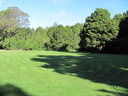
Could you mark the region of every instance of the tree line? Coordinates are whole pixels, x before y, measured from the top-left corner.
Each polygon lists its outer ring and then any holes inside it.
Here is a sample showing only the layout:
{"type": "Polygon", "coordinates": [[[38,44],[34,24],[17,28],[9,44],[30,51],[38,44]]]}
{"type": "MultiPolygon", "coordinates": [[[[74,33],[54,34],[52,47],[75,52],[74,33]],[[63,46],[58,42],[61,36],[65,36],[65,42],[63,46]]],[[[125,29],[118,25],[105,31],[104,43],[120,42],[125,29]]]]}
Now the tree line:
{"type": "Polygon", "coordinates": [[[97,52],[118,53],[128,53],[128,12],[124,12],[123,14],[116,14],[112,19],[110,16],[110,12],[106,9],[98,8],[91,14],[92,15],[87,17],[84,24],[78,23],[74,25],[70,26],[66,26],[55,24],[53,26],[46,28],[38,27],[37,29],[29,28],[29,15],[26,13],[22,11],[17,7],[10,7],[6,10],[0,11],[0,45],[1,49],[14,50],[14,49],[31,50],[45,50],[66,51],[78,51],[97,52]]]}

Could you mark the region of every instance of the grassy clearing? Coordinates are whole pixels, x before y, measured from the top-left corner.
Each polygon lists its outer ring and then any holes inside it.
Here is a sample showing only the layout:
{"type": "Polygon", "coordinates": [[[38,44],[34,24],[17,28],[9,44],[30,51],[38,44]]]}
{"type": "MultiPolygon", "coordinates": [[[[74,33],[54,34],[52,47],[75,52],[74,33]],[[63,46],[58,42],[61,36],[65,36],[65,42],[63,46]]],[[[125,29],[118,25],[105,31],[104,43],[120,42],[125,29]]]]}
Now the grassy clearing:
{"type": "Polygon", "coordinates": [[[0,96],[124,96],[128,95],[127,93],[128,83],[128,56],[126,55],[115,55],[101,54],[79,53],[60,52],[46,51],[0,51],[0,96]]]}

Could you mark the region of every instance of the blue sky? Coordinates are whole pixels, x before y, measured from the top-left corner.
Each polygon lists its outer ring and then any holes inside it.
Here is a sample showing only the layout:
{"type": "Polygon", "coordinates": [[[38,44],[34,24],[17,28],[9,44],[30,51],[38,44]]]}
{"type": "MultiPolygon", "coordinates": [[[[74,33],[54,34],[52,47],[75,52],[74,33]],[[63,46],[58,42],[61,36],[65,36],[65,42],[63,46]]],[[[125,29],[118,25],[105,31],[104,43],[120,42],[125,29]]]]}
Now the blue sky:
{"type": "Polygon", "coordinates": [[[54,22],[57,22],[58,24],[69,25],[75,25],[73,24],[80,22],[78,23],[83,23],[85,22],[85,18],[95,11],[96,8],[101,8],[108,9],[111,14],[111,18],[112,17],[116,14],[126,12],[128,9],[128,0],[0,0],[0,10],[4,10],[11,6],[16,6],[20,8],[23,11],[29,14],[30,16],[29,20],[30,22],[30,27],[36,28],[40,26],[45,28],[46,27],[52,26],[54,22]]]}

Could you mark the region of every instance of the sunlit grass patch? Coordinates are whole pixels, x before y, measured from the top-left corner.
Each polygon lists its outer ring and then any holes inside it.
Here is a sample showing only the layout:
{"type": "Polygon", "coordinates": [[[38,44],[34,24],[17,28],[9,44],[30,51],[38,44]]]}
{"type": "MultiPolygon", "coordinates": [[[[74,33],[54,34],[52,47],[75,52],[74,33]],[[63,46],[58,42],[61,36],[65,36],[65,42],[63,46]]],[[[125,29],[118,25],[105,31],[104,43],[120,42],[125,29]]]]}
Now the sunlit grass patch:
{"type": "Polygon", "coordinates": [[[0,88],[1,90],[5,90],[4,93],[0,91],[0,95],[1,94],[8,94],[9,89],[11,95],[13,91],[14,96],[22,96],[23,93],[24,95],[25,96],[58,96],[123,96],[127,95],[127,90],[128,86],[127,82],[128,78],[128,70],[127,72],[128,66],[128,59],[127,61],[128,56],[126,55],[114,55],[102,54],[80,53],[61,52],[47,51],[1,51],[0,54],[0,82],[1,86],[0,88]],[[18,93],[11,89],[20,90],[18,93]],[[125,70],[121,68],[125,68],[127,70],[125,70]],[[7,89],[8,85],[10,87],[7,89]]]}

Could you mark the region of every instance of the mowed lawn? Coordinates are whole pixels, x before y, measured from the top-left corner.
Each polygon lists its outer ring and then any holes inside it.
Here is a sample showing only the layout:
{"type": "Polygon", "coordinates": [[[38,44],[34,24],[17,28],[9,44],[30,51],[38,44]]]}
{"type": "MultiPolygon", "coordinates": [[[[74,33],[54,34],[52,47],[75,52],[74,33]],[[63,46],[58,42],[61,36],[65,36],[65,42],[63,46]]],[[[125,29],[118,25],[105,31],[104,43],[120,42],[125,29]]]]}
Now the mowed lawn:
{"type": "Polygon", "coordinates": [[[119,55],[105,54],[83,53],[64,52],[44,51],[0,51],[0,96],[127,96],[128,94],[128,55],[119,55]]]}

